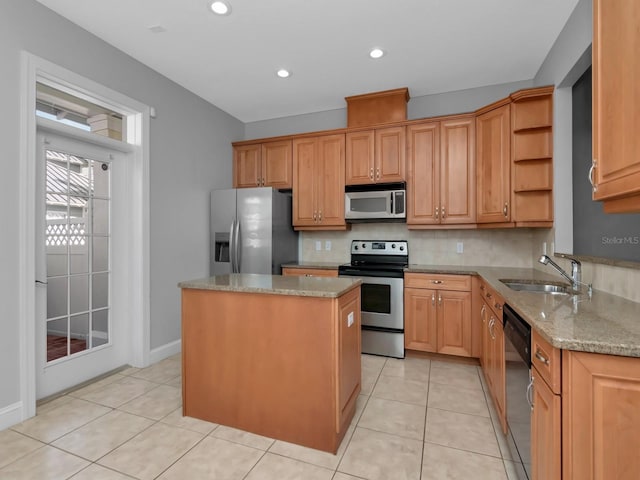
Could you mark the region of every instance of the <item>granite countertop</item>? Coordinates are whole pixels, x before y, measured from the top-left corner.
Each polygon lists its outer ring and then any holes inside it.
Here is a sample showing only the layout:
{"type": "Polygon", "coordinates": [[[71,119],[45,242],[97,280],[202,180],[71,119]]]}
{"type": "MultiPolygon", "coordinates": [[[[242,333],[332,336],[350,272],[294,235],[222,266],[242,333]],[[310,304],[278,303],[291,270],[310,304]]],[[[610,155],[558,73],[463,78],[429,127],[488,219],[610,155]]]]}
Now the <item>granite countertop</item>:
{"type": "Polygon", "coordinates": [[[635,357],[640,357],[640,304],[620,297],[596,290],[591,298],[585,293],[578,295],[555,295],[512,290],[502,283],[499,279],[513,279],[533,281],[549,280],[555,283],[564,282],[561,277],[530,268],[510,268],[477,266],[417,265],[409,265],[406,272],[479,275],[517,312],[544,338],[555,347],[563,349],[635,357]]]}
{"type": "Polygon", "coordinates": [[[337,270],[341,264],[328,262],[304,262],[284,264],[281,265],[282,268],[289,268],[312,269],[337,270]]]}
{"type": "Polygon", "coordinates": [[[288,276],[257,274],[228,274],[180,282],[177,287],[188,289],[193,289],[267,294],[316,297],[337,298],[363,283],[358,277],[345,278],[321,277],[288,276]]]}

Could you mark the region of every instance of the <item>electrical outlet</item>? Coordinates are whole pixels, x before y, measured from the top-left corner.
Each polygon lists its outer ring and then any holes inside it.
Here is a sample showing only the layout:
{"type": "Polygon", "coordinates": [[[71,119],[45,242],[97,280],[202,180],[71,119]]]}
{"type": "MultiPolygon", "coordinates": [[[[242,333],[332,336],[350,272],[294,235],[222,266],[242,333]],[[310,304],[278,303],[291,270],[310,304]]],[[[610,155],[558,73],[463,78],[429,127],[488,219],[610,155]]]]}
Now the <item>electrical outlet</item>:
{"type": "Polygon", "coordinates": [[[351,327],[353,325],[354,321],[354,312],[350,312],[347,317],[347,327],[351,327]]]}
{"type": "Polygon", "coordinates": [[[464,250],[463,243],[464,242],[457,242],[456,248],[456,252],[459,254],[462,254],[464,250]]]}
{"type": "Polygon", "coordinates": [[[322,249],[322,242],[320,241],[315,241],[315,250],[317,251],[321,251],[322,249]]]}
{"type": "Polygon", "coordinates": [[[325,243],[325,251],[330,251],[332,247],[332,242],[330,240],[326,240],[325,243]]]}

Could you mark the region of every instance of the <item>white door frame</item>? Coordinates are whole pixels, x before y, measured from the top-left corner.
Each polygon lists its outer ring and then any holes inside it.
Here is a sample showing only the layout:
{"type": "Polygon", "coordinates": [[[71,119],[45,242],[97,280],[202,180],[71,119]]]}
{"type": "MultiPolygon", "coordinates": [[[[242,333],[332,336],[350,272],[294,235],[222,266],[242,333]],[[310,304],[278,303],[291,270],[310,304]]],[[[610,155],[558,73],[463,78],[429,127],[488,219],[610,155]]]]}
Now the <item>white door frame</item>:
{"type": "MultiPolygon", "coordinates": [[[[21,96],[20,100],[21,120],[20,132],[19,203],[19,282],[20,360],[19,364],[21,416],[22,420],[35,415],[36,389],[35,330],[36,326],[35,299],[36,247],[35,243],[36,187],[36,82],[40,82],[122,113],[126,116],[127,137],[131,149],[130,188],[127,193],[130,200],[130,228],[132,241],[126,254],[129,271],[129,286],[130,290],[128,319],[131,323],[131,342],[128,346],[128,361],[132,366],[142,367],[148,365],[150,348],[149,213],[149,131],[150,107],[43,59],[23,51],[21,57],[21,96]]],[[[52,122],[47,127],[89,142],[114,145],[112,140],[52,122]]]]}

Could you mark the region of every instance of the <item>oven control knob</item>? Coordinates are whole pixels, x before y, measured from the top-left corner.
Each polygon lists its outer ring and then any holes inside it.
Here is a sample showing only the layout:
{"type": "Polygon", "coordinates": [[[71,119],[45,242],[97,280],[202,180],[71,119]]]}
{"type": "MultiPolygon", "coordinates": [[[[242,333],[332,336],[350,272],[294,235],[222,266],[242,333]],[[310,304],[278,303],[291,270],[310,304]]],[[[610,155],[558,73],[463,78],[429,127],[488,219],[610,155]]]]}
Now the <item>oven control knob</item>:
{"type": "Polygon", "coordinates": [[[392,244],[391,247],[393,249],[397,248],[396,247],[396,244],[392,244]]]}
{"type": "Polygon", "coordinates": [[[359,249],[358,245],[355,245],[354,248],[354,250],[358,250],[359,249]]]}
{"type": "Polygon", "coordinates": [[[404,250],[404,246],[400,246],[399,248],[401,252],[402,251],[404,250]]]}
{"type": "Polygon", "coordinates": [[[364,242],[362,245],[363,250],[365,247],[366,249],[366,245],[364,242]]]}

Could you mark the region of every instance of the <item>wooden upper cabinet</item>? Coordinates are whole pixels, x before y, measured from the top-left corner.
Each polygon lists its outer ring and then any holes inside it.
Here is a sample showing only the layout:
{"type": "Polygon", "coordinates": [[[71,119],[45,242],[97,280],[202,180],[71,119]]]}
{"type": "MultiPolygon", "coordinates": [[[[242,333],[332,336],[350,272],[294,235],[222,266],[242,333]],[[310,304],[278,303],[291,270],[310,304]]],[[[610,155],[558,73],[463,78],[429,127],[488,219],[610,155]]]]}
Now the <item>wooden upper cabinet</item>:
{"type": "Polygon", "coordinates": [[[292,188],[292,140],[283,140],[258,144],[234,146],[234,188],[242,188],[268,186],[284,189],[292,188]]]}
{"type": "Polygon", "coordinates": [[[261,155],[262,186],[270,186],[283,189],[288,188],[292,188],[292,140],[285,140],[283,141],[268,142],[262,144],[261,155]]]}
{"type": "Polygon", "coordinates": [[[346,153],[345,180],[347,185],[366,184],[374,183],[375,163],[375,134],[373,130],[367,130],[365,131],[351,132],[346,134],[346,153]]]}
{"type": "Polygon", "coordinates": [[[475,132],[475,123],[473,117],[467,117],[458,119],[441,122],[440,133],[441,137],[440,146],[441,150],[440,161],[440,224],[455,224],[476,223],[475,132]]]}
{"type": "Polygon", "coordinates": [[[640,57],[637,53],[640,49],[640,4],[637,0],[594,0],[593,7],[593,171],[594,188],[593,199],[606,200],[604,207],[605,212],[640,212],[640,107],[640,57]]]}
{"type": "Polygon", "coordinates": [[[260,185],[261,173],[261,144],[251,145],[233,146],[234,155],[233,174],[234,175],[233,184],[234,188],[239,188],[256,187],[260,185]]]}
{"type": "Polygon", "coordinates": [[[377,183],[400,182],[405,181],[405,177],[406,127],[402,126],[379,129],[375,130],[375,177],[377,183]]]}
{"type": "Polygon", "coordinates": [[[315,137],[301,137],[293,140],[293,224],[296,229],[315,229],[334,230],[345,229],[344,206],[345,134],[340,134],[315,137]]]}
{"type": "Polygon", "coordinates": [[[640,358],[614,356],[564,350],[562,354],[562,459],[564,480],[594,480],[607,479],[634,480],[640,478],[640,358]]]}
{"type": "Polygon", "coordinates": [[[439,217],[435,210],[439,209],[440,189],[439,177],[440,167],[440,122],[427,122],[410,125],[407,129],[408,152],[407,207],[407,225],[426,225],[439,223],[439,217]]]}
{"type": "Polygon", "coordinates": [[[503,223],[511,221],[511,210],[510,206],[511,196],[511,173],[510,138],[511,134],[510,111],[510,105],[507,103],[499,107],[476,116],[476,148],[477,182],[477,223],[503,223]]]}
{"type": "Polygon", "coordinates": [[[345,179],[347,185],[399,182],[405,181],[405,170],[406,130],[403,126],[372,130],[349,132],[346,136],[346,158],[345,179]]]}
{"type": "Polygon", "coordinates": [[[439,224],[460,224],[475,223],[476,216],[475,207],[476,180],[475,175],[475,124],[472,116],[463,116],[439,122],[428,122],[410,125],[407,130],[408,140],[408,194],[407,223],[410,228],[439,224]]]}

